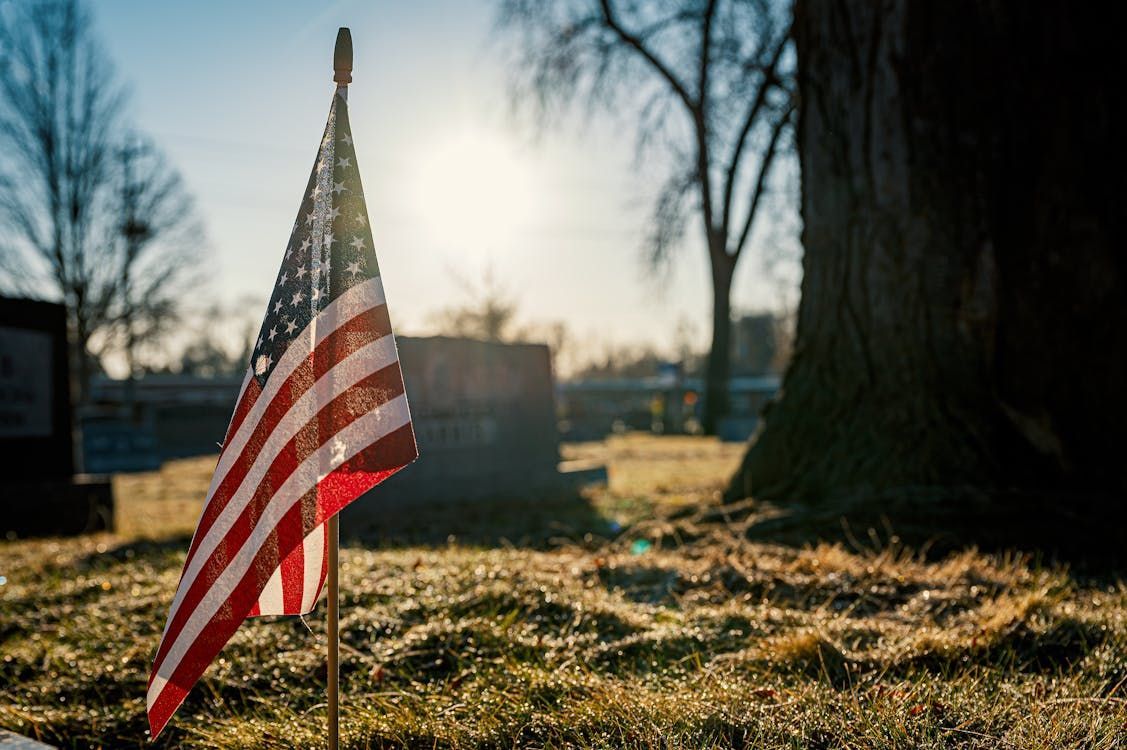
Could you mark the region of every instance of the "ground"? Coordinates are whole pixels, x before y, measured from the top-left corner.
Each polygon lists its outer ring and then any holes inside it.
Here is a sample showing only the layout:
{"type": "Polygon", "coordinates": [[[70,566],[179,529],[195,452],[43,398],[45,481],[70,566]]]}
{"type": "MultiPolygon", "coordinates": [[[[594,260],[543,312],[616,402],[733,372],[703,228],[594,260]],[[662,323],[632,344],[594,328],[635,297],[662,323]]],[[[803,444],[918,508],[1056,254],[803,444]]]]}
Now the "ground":
{"type": "MultiPolygon", "coordinates": [[[[342,674],[344,747],[525,747],[1110,748],[1127,746],[1127,584],[1111,574],[1080,576],[1021,552],[988,556],[968,549],[930,558],[901,546],[888,530],[853,534],[851,543],[788,546],[752,541],[714,507],[744,448],[703,439],[628,436],[566,449],[569,457],[602,458],[610,463],[611,485],[576,500],[532,498],[536,513],[503,504],[465,520],[462,514],[434,514],[374,548],[349,543],[342,552],[342,674]]],[[[75,539],[0,542],[0,726],[65,747],[293,748],[323,746],[324,604],[310,617],[258,619],[244,625],[155,744],[147,741],[143,696],[147,671],[215,459],[170,462],[161,472],[116,478],[120,533],[75,539]]]]}

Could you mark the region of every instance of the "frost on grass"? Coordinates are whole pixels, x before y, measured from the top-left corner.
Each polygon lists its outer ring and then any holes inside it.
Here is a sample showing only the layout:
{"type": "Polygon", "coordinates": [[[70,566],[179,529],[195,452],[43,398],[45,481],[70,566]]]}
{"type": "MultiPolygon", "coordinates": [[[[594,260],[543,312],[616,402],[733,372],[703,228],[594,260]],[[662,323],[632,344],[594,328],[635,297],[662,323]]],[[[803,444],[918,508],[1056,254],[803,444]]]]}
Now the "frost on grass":
{"type": "MultiPolygon", "coordinates": [[[[798,548],[748,542],[721,521],[685,523],[684,518],[704,518],[740,449],[705,440],[627,438],[572,449],[611,460],[612,485],[576,504],[538,498],[536,512],[483,511],[450,541],[441,517],[424,519],[427,529],[372,549],[352,544],[342,552],[342,668],[346,747],[1118,747],[1127,743],[1127,590],[1115,577],[1080,579],[1062,568],[1038,566],[1023,554],[986,555],[970,550],[929,561],[892,543],[864,548],[825,544],[798,548]]],[[[0,544],[0,726],[65,747],[148,747],[142,698],[148,669],[210,469],[208,459],[173,463],[160,472],[118,480],[121,508],[134,516],[120,535],[0,544]]],[[[242,627],[154,747],[271,748],[316,747],[322,742],[325,633],[322,608],[309,617],[255,620],[242,627]]]]}

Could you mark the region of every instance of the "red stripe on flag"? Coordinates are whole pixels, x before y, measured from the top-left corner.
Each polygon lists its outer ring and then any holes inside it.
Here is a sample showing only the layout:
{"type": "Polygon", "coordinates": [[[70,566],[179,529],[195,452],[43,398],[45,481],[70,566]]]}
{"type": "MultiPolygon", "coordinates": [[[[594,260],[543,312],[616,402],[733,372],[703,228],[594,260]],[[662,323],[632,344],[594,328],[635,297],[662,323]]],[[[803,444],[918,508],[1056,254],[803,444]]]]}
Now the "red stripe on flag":
{"type": "Polygon", "coordinates": [[[337,513],[354,499],[363,494],[416,459],[418,455],[412,423],[408,422],[365,449],[349,460],[346,468],[333,471],[318,484],[319,497],[318,508],[320,522],[337,513]]]}
{"type": "Polygon", "coordinates": [[[248,373],[248,381],[239,399],[223,440],[223,448],[225,449],[229,441],[239,428],[256,401],[262,390],[257,379],[248,373]]]}
{"type": "MultiPolygon", "coordinates": [[[[300,611],[304,586],[304,550],[302,542],[305,536],[303,528],[303,513],[299,512],[295,518],[288,518],[277,526],[279,550],[289,550],[282,559],[280,566],[281,572],[283,603],[283,611],[300,611]]],[[[303,511],[304,501],[298,505],[299,511],[303,511]]]]}
{"type": "MultiPolygon", "coordinates": [[[[248,615],[277,564],[278,546],[269,540],[260,549],[247,573],[194,641],[148,712],[151,731],[155,738],[214,657],[228,641],[240,624],[248,615]]],[[[292,514],[300,515],[300,504],[295,504],[283,518],[283,522],[292,514]]]]}

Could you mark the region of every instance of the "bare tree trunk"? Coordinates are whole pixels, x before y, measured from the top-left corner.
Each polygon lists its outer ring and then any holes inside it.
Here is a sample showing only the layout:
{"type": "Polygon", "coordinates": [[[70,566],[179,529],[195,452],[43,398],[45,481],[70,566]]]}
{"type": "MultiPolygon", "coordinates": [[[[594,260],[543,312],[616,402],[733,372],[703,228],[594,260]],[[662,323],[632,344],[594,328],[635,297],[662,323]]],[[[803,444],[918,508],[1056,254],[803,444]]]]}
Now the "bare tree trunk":
{"type": "MultiPolygon", "coordinates": [[[[75,292],[71,315],[74,321],[70,337],[73,379],[72,394],[72,405],[76,410],[87,405],[89,400],[91,374],[89,344],[91,334],[85,320],[86,301],[80,287],[75,292]]],[[[75,423],[80,423],[76,418],[75,423]]]]}
{"type": "Polygon", "coordinates": [[[1061,492],[1121,498],[1127,490],[1124,430],[1127,413],[1127,278],[1119,234],[1125,187],[1112,109],[1114,72],[1122,68],[1118,22],[1093,5],[1052,0],[1043,3],[798,0],[795,23],[801,101],[797,136],[803,177],[804,276],[794,356],[779,400],[771,405],[727,494],[822,503],[839,496],[876,498],[909,488],[943,488],[942,497],[973,487],[993,494],[1061,492]]]}
{"type": "Polygon", "coordinates": [[[702,413],[702,429],[708,435],[716,434],[719,422],[728,412],[729,400],[731,317],[730,295],[735,263],[714,253],[712,257],[713,309],[711,342],[706,364],[705,389],[702,413]]]}

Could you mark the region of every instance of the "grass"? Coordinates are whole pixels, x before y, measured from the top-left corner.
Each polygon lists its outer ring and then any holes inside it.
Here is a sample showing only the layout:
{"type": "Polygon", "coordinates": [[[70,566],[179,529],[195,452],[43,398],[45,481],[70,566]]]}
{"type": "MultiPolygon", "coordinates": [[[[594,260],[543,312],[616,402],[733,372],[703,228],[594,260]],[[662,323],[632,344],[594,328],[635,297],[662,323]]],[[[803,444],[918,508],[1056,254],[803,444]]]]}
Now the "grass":
{"type": "MultiPolygon", "coordinates": [[[[607,459],[612,483],[577,503],[542,501],[534,514],[499,508],[465,527],[432,515],[444,541],[423,543],[411,534],[378,549],[349,544],[342,552],[344,747],[388,747],[1110,748],[1127,746],[1127,585],[1115,577],[1084,578],[1020,552],[989,555],[966,549],[931,560],[902,547],[885,532],[873,542],[794,547],[754,542],[710,512],[741,448],[702,439],[630,437],[569,448],[569,457],[607,459]]],[[[160,472],[117,479],[121,531],[116,535],[0,543],[0,726],[64,747],[149,747],[143,708],[145,679],[214,459],[173,462],[160,472]]],[[[308,618],[257,619],[243,626],[185,703],[155,747],[282,748],[323,746],[324,606],[308,618]]]]}

